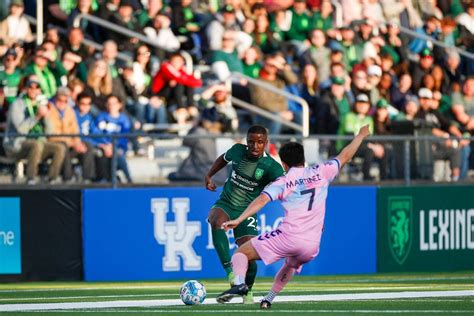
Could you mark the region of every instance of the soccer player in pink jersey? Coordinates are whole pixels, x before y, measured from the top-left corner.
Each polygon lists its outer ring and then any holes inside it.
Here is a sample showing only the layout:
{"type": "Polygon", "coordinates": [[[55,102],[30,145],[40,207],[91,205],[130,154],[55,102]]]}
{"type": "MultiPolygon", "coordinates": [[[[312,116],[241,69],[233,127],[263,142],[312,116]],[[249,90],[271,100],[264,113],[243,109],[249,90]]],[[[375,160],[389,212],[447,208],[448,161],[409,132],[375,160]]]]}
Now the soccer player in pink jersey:
{"type": "Polygon", "coordinates": [[[363,141],[369,134],[369,126],[365,124],[354,138],[340,153],[337,157],[324,163],[305,168],[304,148],[301,144],[293,142],[287,143],[280,149],[279,154],[284,168],[287,173],[268,185],[237,219],[224,222],[222,228],[226,230],[235,227],[247,218],[255,214],[269,202],[273,200],[279,200],[285,210],[285,216],[281,225],[271,232],[260,235],[244,243],[232,256],[232,264],[235,276],[234,285],[228,290],[220,294],[217,298],[218,303],[226,303],[236,296],[243,296],[249,291],[245,281],[245,277],[249,261],[262,260],[267,266],[285,257],[285,263],[275,277],[272,288],[261,302],[260,307],[264,309],[269,309],[275,297],[291,279],[295,272],[300,272],[303,264],[310,261],[318,255],[324,222],[326,200],[328,187],[345,163],[351,160],[363,141]]]}

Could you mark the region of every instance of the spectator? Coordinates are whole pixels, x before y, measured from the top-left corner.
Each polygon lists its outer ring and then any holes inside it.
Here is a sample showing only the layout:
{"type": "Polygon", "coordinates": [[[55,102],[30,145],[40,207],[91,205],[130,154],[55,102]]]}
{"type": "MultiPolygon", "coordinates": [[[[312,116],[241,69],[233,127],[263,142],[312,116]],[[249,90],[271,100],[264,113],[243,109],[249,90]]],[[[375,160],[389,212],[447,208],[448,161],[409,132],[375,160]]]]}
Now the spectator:
{"type": "MultiPolygon", "coordinates": [[[[131,0],[121,0],[120,5],[116,13],[113,14],[111,18],[111,22],[116,24],[129,30],[138,33],[142,33],[142,29],[133,14],[133,8],[131,0]]],[[[135,49],[138,43],[138,38],[130,37],[114,31],[109,31],[109,38],[119,45],[120,50],[131,52],[135,49]]]]}
{"type": "Polygon", "coordinates": [[[454,92],[452,95],[452,106],[451,110],[454,115],[455,120],[465,129],[474,135],[474,77],[469,77],[464,83],[462,90],[462,92],[454,92]]]}
{"type": "MultiPolygon", "coordinates": [[[[394,176],[396,171],[392,168],[393,164],[391,163],[393,155],[393,143],[386,141],[381,142],[372,142],[369,146],[373,151],[376,159],[379,163],[380,177],[381,180],[384,180],[394,176]]],[[[377,102],[376,107],[376,111],[374,115],[374,131],[376,135],[382,135],[386,136],[392,134],[390,130],[391,121],[389,113],[389,107],[391,106],[386,99],[382,99],[377,102]]]]}
{"type": "MultiPolygon", "coordinates": [[[[62,168],[63,181],[70,182],[73,180],[73,170],[72,159],[78,157],[80,161],[82,169],[82,176],[84,180],[91,181],[95,176],[94,151],[93,147],[89,144],[83,141],[78,137],[65,137],[50,137],[49,141],[62,145],[65,149],[65,155],[62,168]]],[[[72,107],[68,105],[70,94],[69,88],[59,88],[55,97],[50,101],[49,106],[50,112],[46,119],[48,123],[46,130],[48,134],[79,134],[79,128],[75,113],[72,107]]]]}
{"type": "Polygon", "coordinates": [[[319,96],[319,91],[318,72],[315,66],[311,64],[306,64],[303,70],[302,79],[298,86],[298,95],[304,99],[308,104],[310,112],[310,129],[312,133],[316,133],[316,122],[317,118],[316,114],[318,110],[318,104],[320,103],[319,96]]]}
{"type": "Polygon", "coordinates": [[[4,45],[11,46],[12,44],[20,42],[21,43],[25,42],[28,43],[33,41],[33,36],[30,28],[30,24],[23,14],[24,12],[24,4],[23,0],[12,0],[10,3],[10,13],[7,18],[0,22],[0,41],[2,41],[4,45]]]}
{"type": "Polygon", "coordinates": [[[412,87],[412,79],[410,73],[404,73],[400,75],[400,79],[397,87],[393,87],[391,91],[391,97],[390,99],[394,107],[400,111],[403,111],[407,102],[407,97],[414,96],[411,91],[412,87]]]}
{"type": "MultiPolygon", "coordinates": [[[[136,15],[137,19],[139,23],[140,27],[144,27],[154,20],[156,18],[161,14],[166,14],[167,9],[164,5],[162,0],[149,0],[145,2],[147,3],[147,5],[145,9],[139,11],[136,15]]],[[[144,2],[143,0],[142,3],[144,2]]]]}
{"type": "MultiPolygon", "coordinates": [[[[371,106],[369,99],[365,94],[361,94],[357,96],[353,111],[347,113],[341,121],[338,134],[343,135],[356,135],[361,127],[368,124],[372,134],[374,130],[374,122],[372,117],[368,115],[369,110],[371,106]]],[[[363,159],[362,171],[364,180],[374,180],[370,173],[370,169],[373,161],[374,161],[375,151],[379,155],[384,156],[383,146],[379,144],[369,143],[363,143],[354,157],[362,157],[363,159]]],[[[343,141],[337,141],[337,151],[344,146],[345,142],[343,141]]]]}
{"type": "Polygon", "coordinates": [[[452,49],[447,51],[445,65],[444,70],[445,68],[446,77],[449,86],[449,90],[452,91],[453,85],[462,82],[464,78],[462,74],[461,75],[460,67],[461,59],[459,54],[456,50],[452,49]]]}
{"type": "Polygon", "coordinates": [[[353,66],[361,61],[363,52],[363,46],[359,45],[356,45],[354,41],[355,35],[354,31],[348,27],[343,27],[340,29],[342,40],[341,42],[343,50],[343,59],[345,67],[349,72],[351,71],[353,66]]]}
{"type": "MultiPolygon", "coordinates": [[[[439,40],[440,24],[440,20],[435,16],[431,16],[427,18],[425,25],[421,28],[417,29],[417,33],[433,38],[435,40],[439,40]]],[[[414,38],[409,44],[409,49],[413,54],[418,54],[424,50],[430,48],[427,41],[423,39],[419,38],[414,38]]]]}
{"type": "Polygon", "coordinates": [[[120,63],[117,58],[118,56],[118,47],[116,42],[112,40],[109,40],[104,42],[101,57],[97,58],[98,59],[103,59],[107,64],[110,70],[111,76],[112,74],[112,78],[118,78],[119,76],[119,69],[122,65],[120,63]]]}
{"type": "Polygon", "coordinates": [[[180,49],[180,43],[178,39],[170,27],[171,21],[166,15],[158,14],[148,23],[144,29],[144,32],[148,38],[156,42],[161,48],[167,52],[174,52],[180,49]]]}
{"type": "Polygon", "coordinates": [[[430,50],[429,49],[425,49],[420,52],[420,58],[419,63],[415,64],[411,67],[411,73],[413,80],[413,84],[416,89],[419,89],[422,83],[422,79],[424,75],[431,73],[432,69],[434,65],[434,59],[432,54],[430,50]]]}
{"type": "Polygon", "coordinates": [[[287,15],[290,16],[290,27],[286,34],[286,38],[296,49],[296,56],[300,55],[304,49],[303,43],[308,37],[309,32],[311,29],[310,21],[311,23],[309,12],[307,11],[306,0],[295,0],[292,8],[287,11],[287,15]]]}
{"type": "Polygon", "coordinates": [[[15,49],[11,49],[13,48],[7,50],[6,54],[4,55],[3,62],[4,67],[3,70],[0,70],[0,84],[3,89],[3,93],[5,97],[5,101],[0,106],[0,122],[4,122],[6,118],[6,115],[9,105],[11,105],[18,95],[20,82],[21,82],[22,76],[21,70],[18,67],[19,62],[18,55],[15,49]]]}
{"type": "Polygon", "coordinates": [[[352,95],[356,96],[360,94],[364,94],[368,95],[370,94],[371,86],[368,81],[368,77],[366,71],[365,71],[361,69],[356,71],[352,72],[351,89],[352,95]]]}
{"type": "Polygon", "coordinates": [[[215,117],[214,121],[219,122],[221,126],[221,131],[225,133],[234,133],[238,131],[239,123],[237,113],[235,109],[232,105],[231,97],[230,92],[225,85],[221,84],[217,84],[211,86],[202,93],[201,97],[201,101],[205,108],[206,113],[211,116],[215,117]]]}
{"type": "Polygon", "coordinates": [[[172,12],[172,19],[171,17],[173,32],[185,39],[181,43],[182,49],[188,51],[197,58],[195,59],[199,61],[202,57],[201,46],[201,42],[200,38],[197,33],[199,32],[201,28],[191,6],[192,0],[183,0],[181,1],[171,2],[175,4],[171,6],[172,12]]]}
{"type": "Polygon", "coordinates": [[[34,75],[29,77],[25,85],[26,89],[25,93],[20,95],[12,104],[8,113],[6,135],[4,139],[4,147],[8,155],[17,159],[28,159],[26,172],[28,184],[34,184],[38,183],[38,167],[40,162],[45,161],[48,157],[53,159],[48,171],[48,182],[54,184],[59,182],[59,175],[65,155],[65,147],[59,144],[48,141],[43,137],[34,135],[40,135],[45,134],[45,119],[49,113],[46,98],[41,96],[40,83],[34,75]],[[28,134],[32,138],[18,137],[8,137],[9,134],[28,134]]]}
{"type": "Polygon", "coordinates": [[[48,51],[41,47],[36,50],[33,62],[28,65],[24,71],[24,76],[28,76],[34,74],[40,84],[42,92],[47,98],[53,97],[56,93],[57,89],[60,84],[57,79],[66,74],[66,71],[63,66],[61,62],[57,57],[56,52],[52,51],[48,51]]]}
{"type": "Polygon", "coordinates": [[[235,43],[236,39],[236,32],[232,31],[225,31],[223,35],[222,44],[222,48],[214,51],[212,55],[211,62],[211,66],[214,73],[220,81],[225,81],[229,80],[232,72],[236,72],[243,73],[243,66],[242,62],[239,58],[238,53],[236,49],[235,43]]]}
{"type": "Polygon", "coordinates": [[[200,87],[202,85],[202,81],[185,71],[185,61],[181,54],[175,53],[170,56],[169,61],[165,62],[161,65],[160,69],[154,78],[152,84],[152,93],[166,100],[168,108],[177,108],[173,112],[173,117],[179,124],[183,124],[187,120],[191,120],[197,117],[198,111],[194,103],[194,88],[200,87]]]}
{"type": "Polygon", "coordinates": [[[279,46],[279,42],[273,35],[270,28],[269,19],[267,15],[259,15],[256,19],[255,25],[255,29],[252,35],[253,35],[254,44],[258,45],[262,52],[266,54],[270,54],[278,50],[279,46]]]}
{"type": "Polygon", "coordinates": [[[209,50],[213,51],[222,49],[224,34],[225,30],[241,31],[241,28],[239,24],[236,19],[235,12],[234,8],[230,5],[225,5],[221,10],[220,14],[216,16],[216,19],[209,23],[208,27],[206,29],[206,34],[209,41],[209,50]]]}
{"type": "Polygon", "coordinates": [[[116,94],[122,100],[126,99],[124,92],[123,86],[119,78],[112,79],[112,77],[109,68],[104,60],[98,60],[94,62],[89,70],[87,80],[87,85],[85,91],[92,96],[93,104],[93,108],[92,112],[96,114],[100,111],[104,111],[106,108],[106,100],[110,94],[116,94]]]}
{"type": "Polygon", "coordinates": [[[328,79],[330,74],[330,56],[331,52],[330,49],[325,46],[326,42],[326,38],[324,32],[318,29],[310,31],[309,36],[310,46],[302,55],[300,61],[300,65],[301,69],[305,65],[310,63],[316,66],[318,72],[320,83],[328,79]]]}
{"type": "MultiPolygon", "coordinates": [[[[337,134],[340,124],[344,119],[344,118],[351,110],[351,104],[345,88],[345,81],[344,77],[332,77],[330,88],[327,92],[323,94],[316,115],[317,118],[316,123],[316,132],[319,134],[337,134]]],[[[336,153],[332,149],[331,154],[336,153]]]]}
{"type": "MultiPolygon", "coordinates": [[[[71,9],[68,9],[63,13],[67,19],[67,23],[68,29],[72,27],[76,18],[79,14],[89,14],[93,15],[94,11],[98,9],[97,1],[89,0],[77,0],[77,6],[72,11],[68,12],[71,9]]],[[[79,26],[85,34],[87,34],[97,41],[102,41],[103,37],[101,34],[99,26],[97,24],[89,22],[87,19],[81,19],[79,26]]],[[[69,3],[74,3],[73,1],[69,3]]]]}
{"type": "Polygon", "coordinates": [[[262,67],[261,62],[262,57],[262,53],[258,47],[259,46],[251,46],[250,48],[245,51],[242,62],[243,66],[243,73],[247,76],[254,78],[258,78],[259,77],[259,73],[262,67]]]}
{"type": "Polygon", "coordinates": [[[70,52],[82,57],[83,59],[87,59],[91,57],[91,53],[90,49],[85,46],[84,41],[84,34],[81,28],[72,27],[68,33],[67,42],[63,44],[64,52],[70,52]]]}
{"type": "MultiPolygon", "coordinates": [[[[107,111],[99,114],[96,119],[97,132],[106,135],[110,135],[125,134],[129,132],[131,128],[131,123],[128,117],[123,113],[121,111],[123,104],[120,99],[120,98],[112,94],[107,97],[107,111]]],[[[113,146],[112,139],[108,137],[105,137],[97,140],[98,145],[96,146],[100,149],[99,154],[96,160],[97,172],[97,181],[103,181],[105,180],[112,181],[111,166],[114,147],[113,146]]],[[[123,171],[128,182],[132,182],[126,159],[126,153],[128,149],[128,140],[125,138],[118,138],[116,144],[117,169],[123,171]]]]}
{"type": "Polygon", "coordinates": [[[433,109],[433,95],[432,91],[426,88],[419,89],[418,95],[420,102],[420,108],[415,117],[431,125],[432,127],[432,135],[446,139],[441,142],[437,142],[432,145],[432,155],[435,160],[447,160],[450,162],[451,172],[451,177],[452,181],[458,181],[460,174],[460,167],[461,161],[460,151],[449,138],[452,132],[456,127],[444,117],[441,114],[437,109],[433,109]]]}
{"type": "Polygon", "coordinates": [[[319,29],[326,33],[333,28],[333,22],[332,15],[334,11],[330,0],[321,0],[320,10],[314,12],[311,19],[310,28],[319,29]]]}
{"type": "MultiPolygon", "coordinates": [[[[206,137],[212,135],[214,136],[222,134],[222,126],[216,113],[210,110],[204,110],[202,116],[197,125],[190,130],[188,135],[193,136],[184,138],[183,145],[190,148],[190,154],[181,164],[176,172],[172,172],[168,177],[170,181],[197,181],[202,179],[214,162],[217,155],[216,148],[215,139],[206,137]]],[[[220,183],[224,183],[226,174],[223,170],[217,174],[217,178],[220,183]]]]}
{"type": "MultiPolygon", "coordinates": [[[[297,83],[297,77],[281,55],[270,55],[265,58],[264,65],[260,72],[260,79],[265,82],[279,89],[285,88],[285,86],[292,85],[297,83]]],[[[276,94],[261,87],[251,84],[250,87],[250,91],[252,103],[261,108],[279,116],[281,119],[289,121],[293,120],[294,114],[288,108],[288,104],[286,99],[283,95],[276,94]]],[[[281,131],[281,123],[277,121],[258,116],[256,119],[257,124],[265,126],[269,129],[270,134],[279,134],[281,131]]]]}

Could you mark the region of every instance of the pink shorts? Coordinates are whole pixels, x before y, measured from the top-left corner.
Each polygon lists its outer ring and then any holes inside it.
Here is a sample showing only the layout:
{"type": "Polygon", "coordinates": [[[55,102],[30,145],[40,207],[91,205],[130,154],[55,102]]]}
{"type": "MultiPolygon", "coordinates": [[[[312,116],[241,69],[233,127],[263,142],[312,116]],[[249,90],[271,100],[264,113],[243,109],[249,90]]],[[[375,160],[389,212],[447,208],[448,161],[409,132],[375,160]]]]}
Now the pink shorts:
{"type": "Polygon", "coordinates": [[[264,263],[268,265],[286,257],[286,261],[289,266],[296,269],[298,273],[300,272],[303,264],[310,261],[318,255],[319,251],[319,243],[312,241],[303,240],[293,236],[285,234],[281,229],[277,228],[272,231],[251,239],[251,242],[254,248],[264,263]]]}

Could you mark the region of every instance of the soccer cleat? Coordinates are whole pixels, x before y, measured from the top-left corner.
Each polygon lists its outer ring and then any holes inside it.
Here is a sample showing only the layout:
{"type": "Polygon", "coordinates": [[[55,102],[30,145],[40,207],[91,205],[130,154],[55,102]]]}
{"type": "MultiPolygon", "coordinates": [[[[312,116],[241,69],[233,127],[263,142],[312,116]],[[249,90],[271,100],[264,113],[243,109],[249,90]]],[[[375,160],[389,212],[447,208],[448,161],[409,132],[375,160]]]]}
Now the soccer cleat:
{"type": "Polygon", "coordinates": [[[228,277],[227,275],[229,283],[231,287],[234,286],[235,275],[234,274],[232,270],[230,273],[229,271],[228,277]]]}
{"type": "Polygon", "coordinates": [[[226,303],[230,301],[233,298],[237,296],[242,296],[246,295],[249,291],[248,286],[245,284],[238,284],[240,285],[235,285],[233,286],[228,290],[218,295],[216,299],[218,303],[226,303]]]}
{"type": "Polygon", "coordinates": [[[254,304],[253,293],[250,289],[247,294],[243,296],[243,304],[254,304]]]}
{"type": "Polygon", "coordinates": [[[264,299],[260,302],[260,309],[271,309],[271,307],[272,303],[264,299]]]}

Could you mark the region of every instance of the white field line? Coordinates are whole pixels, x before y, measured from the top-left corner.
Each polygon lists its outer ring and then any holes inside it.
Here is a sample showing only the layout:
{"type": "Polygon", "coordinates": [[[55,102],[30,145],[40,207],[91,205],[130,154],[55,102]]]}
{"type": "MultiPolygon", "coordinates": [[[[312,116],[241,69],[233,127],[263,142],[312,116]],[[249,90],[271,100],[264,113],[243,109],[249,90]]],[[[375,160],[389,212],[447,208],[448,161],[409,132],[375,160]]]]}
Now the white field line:
{"type": "MultiPolygon", "coordinates": [[[[112,286],[102,285],[92,286],[85,286],[78,284],[77,286],[65,285],[33,285],[29,288],[22,289],[20,288],[15,288],[19,285],[13,285],[11,289],[5,288],[5,285],[0,285],[0,293],[13,292],[57,291],[72,290],[76,291],[85,290],[110,290],[133,289],[151,289],[174,288],[178,285],[170,283],[166,284],[153,284],[133,285],[123,284],[112,286]]],[[[408,277],[400,278],[396,277],[356,279],[349,279],[351,278],[336,280],[298,280],[298,283],[307,284],[340,284],[363,283],[397,282],[413,281],[411,282],[422,281],[436,281],[469,280],[474,280],[474,274],[473,276],[429,277],[408,277]]],[[[210,282],[211,286],[222,286],[227,287],[229,283],[223,282],[210,282]]],[[[273,282],[259,282],[258,285],[267,285],[271,286],[273,282]]],[[[18,286],[23,288],[23,285],[18,286]]]]}
{"type": "MultiPolygon", "coordinates": [[[[334,301],[357,300],[392,299],[403,298],[412,298],[443,297],[474,296],[474,290],[466,290],[464,291],[436,291],[414,292],[400,292],[344,294],[312,295],[282,296],[276,298],[275,302],[297,302],[320,301],[334,301]]],[[[60,303],[28,304],[10,304],[0,305],[0,312],[15,311],[54,310],[88,309],[101,308],[114,308],[137,307],[152,307],[175,306],[183,305],[180,299],[166,299],[162,300],[121,301],[89,302],[60,303]]],[[[205,305],[210,305],[217,304],[216,300],[211,299],[204,302],[205,305]]]]}
{"type": "MultiPolygon", "coordinates": [[[[371,315],[378,314],[394,314],[417,313],[434,314],[438,313],[463,314],[473,315],[474,310],[468,311],[470,310],[297,310],[299,311],[291,310],[271,310],[272,314],[277,313],[288,314],[303,313],[307,314],[328,313],[339,313],[346,314],[350,313],[371,314],[371,315]]],[[[192,312],[181,309],[170,309],[162,310],[164,309],[132,310],[101,310],[100,313],[136,313],[140,314],[151,313],[175,313],[192,312]]],[[[192,313],[211,314],[223,314],[230,313],[234,314],[239,313],[268,313],[268,311],[264,310],[193,310],[192,313]]],[[[52,311],[29,311],[28,314],[33,313],[46,313],[50,314],[55,313],[92,313],[97,313],[96,310],[56,310],[52,311]]]]}
{"type": "MultiPolygon", "coordinates": [[[[107,298],[114,298],[153,297],[157,297],[176,296],[178,293],[158,293],[156,294],[128,294],[100,295],[74,296],[34,297],[10,298],[0,298],[0,302],[17,301],[40,301],[57,300],[80,299],[88,299],[92,298],[96,299],[107,298]]],[[[369,287],[351,288],[351,287],[336,289],[314,289],[286,290],[283,292],[288,293],[315,292],[315,291],[322,292],[361,291],[380,290],[380,291],[387,290],[409,290],[426,289],[428,286],[395,286],[393,287],[369,287]]],[[[208,292],[207,294],[208,296],[217,295],[222,292],[208,292]]],[[[444,288],[446,286],[438,285],[436,287],[444,288]]],[[[257,290],[256,290],[253,292],[262,292],[257,290]]]]}

